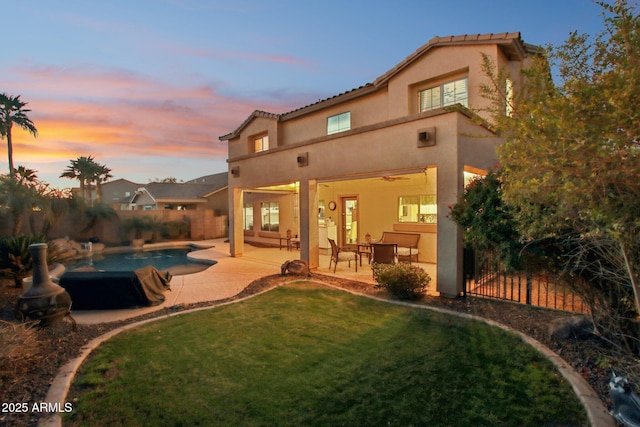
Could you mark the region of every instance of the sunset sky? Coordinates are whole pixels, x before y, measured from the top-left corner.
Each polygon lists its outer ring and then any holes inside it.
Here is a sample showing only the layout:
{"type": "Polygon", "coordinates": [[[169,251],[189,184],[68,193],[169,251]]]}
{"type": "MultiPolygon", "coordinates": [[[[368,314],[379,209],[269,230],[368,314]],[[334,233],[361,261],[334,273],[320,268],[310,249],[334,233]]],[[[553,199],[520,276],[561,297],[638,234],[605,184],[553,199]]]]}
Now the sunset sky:
{"type": "MultiPolygon", "coordinates": [[[[114,179],[123,178],[143,184],[154,178],[174,177],[183,181],[226,170],[227,147],[217,137],[233,130],[255,109],[282,113],[371,82],[435,36],[521,31],[524,42],[541,45],[562,43],[572,30],[594,34],[602,30],[601,9],[590,0],[466,0],[448,1],[304,0],[110,0],[20,1],[0,0],[3,17],[3,36],[0,75],[0,90],[28,102],[29,114],[39,131],[38,138],[14,130],[14,164],[37,170],[40,178],[58,188],[77,186],[77,181],[57,178],[73,158],[90,155],[113,170],[114,179]]],[[[0,142],[0,173],[8,173],[6,140],[0,142]]]]}

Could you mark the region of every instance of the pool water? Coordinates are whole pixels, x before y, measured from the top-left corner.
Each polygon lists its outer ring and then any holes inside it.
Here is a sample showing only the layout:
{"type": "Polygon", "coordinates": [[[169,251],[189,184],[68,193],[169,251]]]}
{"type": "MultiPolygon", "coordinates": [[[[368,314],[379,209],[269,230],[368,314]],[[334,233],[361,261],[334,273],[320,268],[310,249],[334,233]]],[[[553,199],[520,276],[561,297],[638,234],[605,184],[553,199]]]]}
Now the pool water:
{"type": "MultiPolygon", "coordinates": [[[[66,270],[71,270],[90,267],[97,270],[110,271],[128,271],[133,270],[151,265],[160,270],[167,270],[173,267],[190,264],[194,264],[187,258],[187,254],[191,249],[172,249],[104,254],[95,254],[90,257],[79,260],[75,260],[71,263],[66,265],[66,270]]],[[[208,267],[203,265],[204,268],[208,267]]]]}

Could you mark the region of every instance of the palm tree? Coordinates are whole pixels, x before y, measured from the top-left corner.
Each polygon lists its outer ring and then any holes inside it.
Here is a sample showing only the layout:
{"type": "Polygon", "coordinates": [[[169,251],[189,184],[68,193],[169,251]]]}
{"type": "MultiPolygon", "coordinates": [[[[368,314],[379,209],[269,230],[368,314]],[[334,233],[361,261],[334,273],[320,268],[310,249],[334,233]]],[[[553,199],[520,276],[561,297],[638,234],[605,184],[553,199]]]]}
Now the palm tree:
{"type": "Polygon", "coordinates": [[[96,184],[96,199],[99,204],[102,198],[101,189],[101,184],[105,182],[112,177],[111,170],[105,165],[96,162],[92,156],[82,156],[75,160],[71,160],[70,164],[60,176],[72,179],[78,179],[80,183],[80,190],[82,198],[87,201],[89,206],[92,206],[91,185],[94,181],[96,184]]]}
{"type": "Polygon", "coordinates": [[[37,170],[29,169],[24,166],[20,166],[16,169],[14,169],[14,174],[19,184],[23,184],[29,187],[34,187],[40,184],[40,182],[37,176],[37,170]]]}
{"type": "Polygon", "coordinates": [[[110,175],[111,170],[106,165],[102,165],[96,162],[96,165],[93,177],[96,183],[96,200],[99,205],[102,201],[102,188],[101,184],[107,181],[114,176],[110,175]]]}
{"type": "Polygon", "coordinates": [[[86,187],[90,178],[93,173],[94,165],[95,163],[92,156],[82,156],[75,160],[71,160],[70,163],[60,176],[71,179],[78,179],[80,183],[80,192],[82,199],[87,200],[86,187]]]}
{"type": "Polygon", "coordinates": [[[60,176],[61,177],[72,179],[78,179],[80,183],[80,193],[82,198],[85,199],[85,193],[86,175],[85,168],[82,164],[81,159],[87,159],[83,157],[80,157],[76,160],[71,160],[70,163],[60,176]]]}
{"type": "Polygon", "coordinates": [[[35,137],[37,137],[37,130],[33,122],[29,118],[26,113],[32,111],[24,108],[28,103],[20,101],[20,95],[14,97],[10,96],[5,93],[0,93],[0,137],[7,137],[9,169],[9,177],[15,177],[15,171],[13,161],[12,127],[14,123],[24,130],[29,132],[35,137]]]}

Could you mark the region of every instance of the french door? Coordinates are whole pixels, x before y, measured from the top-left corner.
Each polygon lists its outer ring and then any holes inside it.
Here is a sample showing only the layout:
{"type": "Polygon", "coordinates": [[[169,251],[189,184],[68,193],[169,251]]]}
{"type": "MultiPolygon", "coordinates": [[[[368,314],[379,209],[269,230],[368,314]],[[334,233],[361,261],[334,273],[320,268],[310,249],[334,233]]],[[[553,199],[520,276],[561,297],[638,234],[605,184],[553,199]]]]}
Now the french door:
{"type": "Polygon", "coordinates": [[[358,200],[356,196],[341,197],[341,226],[342,230],[341,237],[341,246],[343,247],[351,245],[357,245],[358,241],[358,200]]]}

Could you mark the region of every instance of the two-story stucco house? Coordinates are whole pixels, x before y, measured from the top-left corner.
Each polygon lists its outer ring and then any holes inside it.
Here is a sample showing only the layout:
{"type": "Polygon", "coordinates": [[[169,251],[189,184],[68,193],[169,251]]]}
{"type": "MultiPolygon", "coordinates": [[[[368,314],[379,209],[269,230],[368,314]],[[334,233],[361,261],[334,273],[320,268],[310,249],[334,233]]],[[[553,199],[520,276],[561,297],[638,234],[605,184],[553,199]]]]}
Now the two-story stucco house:
{"type": "Polygon", "coordinates": [[[482,69],[483,54],[510,73],[504,89],[520,84],[521,69],[538,49],[523,42],[519,33],[435,37],[373,82],[347,92],[283,114],[255,111],[231,133],[221,136],[220,140],[228,142],[230,230],[231,256],[242,256],[245,241],[266,241],[285,234],[287,230],[300,237],[300,256],[313,268],[318,266],[319,254],[328,247],[327,238],[334,238],[342,246],[362,242],[367,234],[377,240],[386,230],[419,234],[419,262],[436,263],[438,292],[446,296],[458,296],[463,290],[462,231],[448,218],[449,206],[457,202],[463,191],[465,179],[493,168],[497,165],[496,148],[503,140],[474,117],[484,117],[480,111],[490,103],[480,95],[481,85],[490,83],[482,69]]]}

